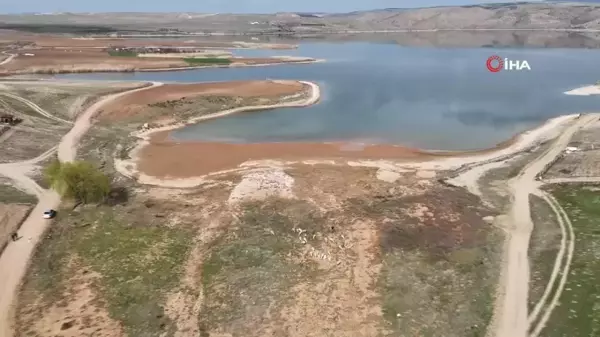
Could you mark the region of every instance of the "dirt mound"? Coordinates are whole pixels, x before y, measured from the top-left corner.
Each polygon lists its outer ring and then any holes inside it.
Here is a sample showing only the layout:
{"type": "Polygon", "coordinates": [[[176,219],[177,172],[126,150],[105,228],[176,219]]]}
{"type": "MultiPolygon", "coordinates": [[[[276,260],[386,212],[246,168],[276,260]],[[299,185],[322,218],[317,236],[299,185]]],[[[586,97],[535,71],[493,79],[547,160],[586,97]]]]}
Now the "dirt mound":
{"type": "Polygon", "coordinates": [[[236,185],[231,194],[229,200],[232,204],[244,201],[259,200],[263,200],[272,197],[276,197],[289,198],[293,197],[293,187],[294,179],[285,173],[282,169],[273,168],[254,171],[245,175],[240,183],[236,185]]]}

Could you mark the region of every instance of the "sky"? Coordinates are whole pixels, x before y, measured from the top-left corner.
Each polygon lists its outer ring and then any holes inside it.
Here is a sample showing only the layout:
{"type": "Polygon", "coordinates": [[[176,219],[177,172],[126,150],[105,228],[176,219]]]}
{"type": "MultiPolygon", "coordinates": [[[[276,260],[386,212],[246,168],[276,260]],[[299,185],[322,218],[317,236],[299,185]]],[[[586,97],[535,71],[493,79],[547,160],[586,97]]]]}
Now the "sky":
{"type": "Polygon", "coordinates": [[[512,2],[508,0],[497,0],[493,1],[479,0],[298,0],[294,1],[290,0],[171,0],[167,1],[151,0],[103,0],[99,1],[83,0],[0,0],[0,12],[6,13],[43,12],[125,12],[129,11],[140,12],[193,12],[216,13],[262,13],[285,12],[345,12],[357,10],[388,8],[406,8],[473,4],[485,2],[512,2]]]}

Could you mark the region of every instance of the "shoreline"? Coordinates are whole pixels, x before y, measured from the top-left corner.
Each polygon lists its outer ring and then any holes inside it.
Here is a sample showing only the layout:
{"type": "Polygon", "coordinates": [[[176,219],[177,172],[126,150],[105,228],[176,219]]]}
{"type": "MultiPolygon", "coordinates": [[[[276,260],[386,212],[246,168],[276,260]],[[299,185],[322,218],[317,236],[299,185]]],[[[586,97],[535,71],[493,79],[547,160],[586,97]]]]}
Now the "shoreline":
{"type": "MultiPolygon", "coordinates": [[[[302,64],[309,64],[326,62],[326,59],[312,59],[308,58],[304,60],[299,61],[289,60],[282,62],[278,62],[259,64],[253,64],[235,63],[224,65],[207,65],[183,67],[163,68],[135,69],[107,69],[103,70],[89,69],[74,70],[72,71],[66,70],[50,71],[13,73],[9,72],[0,74],[0,79],[5,77],[18,76],[53,75],[76,74],[103,73],[121,73],[154,72],[159,72],[180,71],[217,68],[233,68],[256,67],[276,66],[302,64]]],[[[280,61],[282,59],[276,59],[280,61]]]]}
{"type": "MultiPolygon", "coordinates": [[[[183,188],[201,185],[208,177],[228,172],[243,170],[243,167],[259,166],[263,163],[324,163],[335,164],[341,159],[348,165],[384,168],[393,170],[412,169],[437,171],[459,169],[490,162],[501,161],[526,151],[555,136],[566,122],[581,115],[577,114],[564,115],[549,119],[536,127],[525,131],[491,148],[471,151],[441,151],[409,148],[401,145],[365,145],[353,150],[342,149],[353,144],[340,142],[318,143],[292,143],[238,144],[199,142],[180,143],[176,141],[166,140],[166,135],[170,131],[201,122],[230,115],[235,113],[291,107],[305,107],[318,103],[321,98],[321,90],[315,82],[297,81],[311,87],[310,97],[297,101],[273,105],[240,107],[190,119],[184,122],[148,130],[136,131],[130,135],[139,138],[129,152],[130,159],[123,160],[115,159],[115,166],[118,172],[143,184],[183,188]],[[187,150],[192,155],[198,155],[200,149],[210,153],[252,156],[245,160],[241,159],[237,163],[233,158],[229,160],[230,167],[220,167],[204,172],[196,166],[197,174],[179,175],[175,173],[155,175],[147,174],[141,168],[144,164],[141,154],[157,139],[165,142],[154,147],[173,154],[173,147],[178,146],[180,151],[187,150]],[[273,156],[262,158],[261,153],[266,153],[273,156]],[[276,153],[284,154],[279,157],[276,153]],[[299,158],[293,157],[297,153],[299,158]]],[[[211,166],[204,160],[200,165],[211,166]]],[[[179,158],[191,159],[184,155],[179,158]]],[[[222,163],[228,161],[220,159],[222,163]]]]}
{"type": "Polygon", "coordinates": [[[136,176],[143,180],[144,174],[137,169],[140,152],[149,145],[153,135],[163,132],[165,132],[191,125],[204,121],[222,117],[236,113],[263,110],[296,107],[300,108],[312,105],[318,103],[321,98],[321,90],[317,83],[306,81],[295,81],[309,86],[311,91],[309,97],[298,101],[270,105],[250,106],[241,107],[225,110],[211,114],[190,119],[186,121],[153,129],[134,132],[130,135],[138,138],[136,144],[129,152],[130,160],[121,160],[115,159],[115,166],[118,172],[125,176],[132,178],[136,176]],[[132,165],[133,169],[127,168],[132,165]]]}
{"type": "Polygon", "coordinates": [[[565,92],[563,93],[567,95],[578,96],[583,96],[600,95],[600,85],[594,84],[592,85],[591,85],[580,87],[565,92]]]}

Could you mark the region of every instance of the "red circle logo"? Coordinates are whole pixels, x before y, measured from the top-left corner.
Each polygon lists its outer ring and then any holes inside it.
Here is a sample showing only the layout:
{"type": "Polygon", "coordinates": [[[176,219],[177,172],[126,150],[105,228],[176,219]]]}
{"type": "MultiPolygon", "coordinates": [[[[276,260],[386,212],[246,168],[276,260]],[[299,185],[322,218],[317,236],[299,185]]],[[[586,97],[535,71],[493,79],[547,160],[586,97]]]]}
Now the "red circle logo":
{"type": "Polygon", "coordinates": [[[495,73],[498,72],[504,68],[504,62],[499,56],[495,55],[493,55],[487,59],[486,65],[488,70],[495,73]]]}

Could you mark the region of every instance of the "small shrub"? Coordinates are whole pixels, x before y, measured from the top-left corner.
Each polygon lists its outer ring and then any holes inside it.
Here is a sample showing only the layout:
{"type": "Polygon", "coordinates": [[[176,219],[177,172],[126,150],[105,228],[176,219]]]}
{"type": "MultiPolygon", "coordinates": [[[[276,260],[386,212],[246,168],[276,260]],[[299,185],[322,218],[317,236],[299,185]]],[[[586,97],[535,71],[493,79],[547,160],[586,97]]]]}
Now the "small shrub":
{"type": "Polygon", "coordinates": [[[44,175],[49,185],[55,190],[64,198],[86,203],[95,202],[99,202],[105,199],[111,191],[110,180],[105,174],[88,162],[82,161],[78,161],[67,163],[61,163],[57,160],[49,165],[45,170],[44,175]]]}

